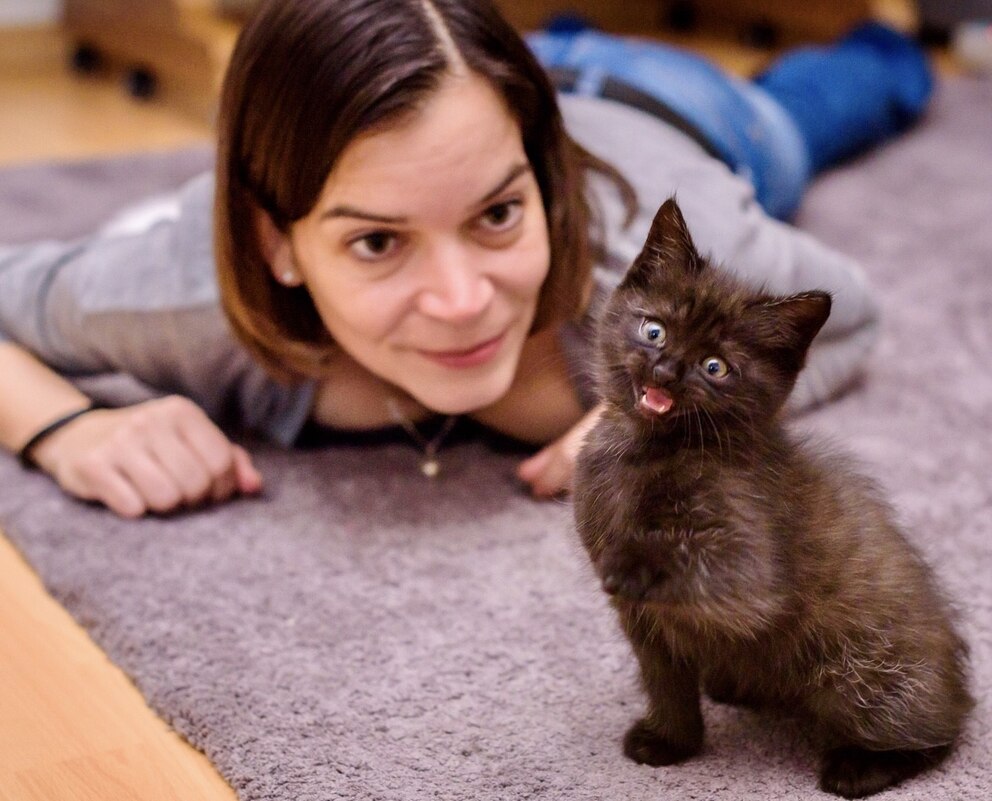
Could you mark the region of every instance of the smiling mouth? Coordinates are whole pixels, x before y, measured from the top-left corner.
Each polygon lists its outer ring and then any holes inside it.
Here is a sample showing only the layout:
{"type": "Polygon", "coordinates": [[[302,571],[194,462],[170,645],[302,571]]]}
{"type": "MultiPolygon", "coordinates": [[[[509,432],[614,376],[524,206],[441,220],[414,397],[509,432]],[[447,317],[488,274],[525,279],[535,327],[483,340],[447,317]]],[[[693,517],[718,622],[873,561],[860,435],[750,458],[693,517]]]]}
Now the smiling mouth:
{"type": "Polygon", "coordinates": [[[479,343],[467,349],[461,350],[440,351],[424,350],[418,351],[421,355],[446,367],[457,368],[475,367],[484,364],[492,359],[499,351],[506,337],[506,330],[497,336],[479,343]]]}

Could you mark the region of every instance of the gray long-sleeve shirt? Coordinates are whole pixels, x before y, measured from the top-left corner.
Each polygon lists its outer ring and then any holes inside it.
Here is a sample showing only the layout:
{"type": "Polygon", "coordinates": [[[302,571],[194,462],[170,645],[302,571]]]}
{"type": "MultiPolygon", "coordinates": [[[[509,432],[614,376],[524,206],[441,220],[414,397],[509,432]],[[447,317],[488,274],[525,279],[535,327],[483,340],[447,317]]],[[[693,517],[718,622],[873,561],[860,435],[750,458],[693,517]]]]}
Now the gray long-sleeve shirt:
{"type": "MultiPolygon", "coordinates": [[[[123,373],[155,392],[186,394],[222,425],[244,427],[283,444],[292,443],[309,416],[317,384],[311,380],[290,386],[275,382],[234,337],[220,308],[212,252],[212,174],[203,174],[175,193],[125,213],[93,236],[74,242],[47,242],[0,250],[0,337],[20,344],[59,372],[73,379],[123,373]]],[[[596,97],[563,97],[562,105],[571,134],[591,151],[615,165],[633,183],[639,198],[638,215],[629,230],[622,227],[624,210],[611,185],[593,178],[590,191],[605,221],[607,256],[595,271],[597,290],[592,313],[639,251],[656,208],[675,192],[698,247],[748,281],[782,293],[822,287],[835,295],[832,316],[811,350],[809,361],[791,400],[795,408],[822,400],[849,381],[860,368],[877,332],[877,312],[858,265],[802,232],[766,217],[754,199],[752,188],[683,133],[638,110],[596,97]]],[[[593,403],[590,325],[569,325],[562,332],[562,340],[576,386],[587,405],[593,403]]],[[[113,384],[106,401],[122,400],[120,384],[113,384]]],[[[100,396],[100,386],[89,383],[91,393],[100,396]]]]}

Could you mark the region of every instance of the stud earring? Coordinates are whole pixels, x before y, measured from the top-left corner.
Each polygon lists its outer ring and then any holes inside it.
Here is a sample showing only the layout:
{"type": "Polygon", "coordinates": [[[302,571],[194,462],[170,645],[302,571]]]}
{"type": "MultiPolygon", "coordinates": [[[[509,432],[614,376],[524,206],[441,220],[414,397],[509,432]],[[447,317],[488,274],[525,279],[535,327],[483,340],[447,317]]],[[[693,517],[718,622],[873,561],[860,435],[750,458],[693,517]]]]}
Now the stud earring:
{"type": "Polygon", "coordinates": [[[299,282],[296,274],[293,270],[287,269],[280,273],[280,282],[287,286],[295,286],[299,282]]]}

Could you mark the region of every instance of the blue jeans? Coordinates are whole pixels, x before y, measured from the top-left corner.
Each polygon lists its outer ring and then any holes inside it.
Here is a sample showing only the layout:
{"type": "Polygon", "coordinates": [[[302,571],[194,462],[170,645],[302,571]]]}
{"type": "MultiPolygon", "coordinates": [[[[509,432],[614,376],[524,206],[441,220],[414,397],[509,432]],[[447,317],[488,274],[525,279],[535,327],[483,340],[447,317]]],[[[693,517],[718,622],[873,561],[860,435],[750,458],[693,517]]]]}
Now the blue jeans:
{"type": "Polygon", "coordinates": [[[821,169],[904,128],[920,114],[930,94],[930,71],[918,47],[904,36],[872,22],[827,48],[805,48],[783,57],[754,82],[727,75],[705,59],[682,50],[652,42],[615,37],[589,29],[535,33],[526,40],[544,66],[576,69],[581,74],[572,91],[596,96],[607,77],[617,79],[657,99],[701,132],[714,152],[736,173],[752,183],[758,200],[773,217],[787,219],[796,211],[810,178],[821,169]]]}

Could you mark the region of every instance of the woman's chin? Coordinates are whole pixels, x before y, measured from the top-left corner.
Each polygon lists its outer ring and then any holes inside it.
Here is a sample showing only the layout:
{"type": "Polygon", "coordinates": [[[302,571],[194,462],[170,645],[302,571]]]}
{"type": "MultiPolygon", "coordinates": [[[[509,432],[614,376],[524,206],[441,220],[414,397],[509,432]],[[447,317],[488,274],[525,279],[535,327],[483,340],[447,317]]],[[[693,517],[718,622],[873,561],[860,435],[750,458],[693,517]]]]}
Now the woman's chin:
{"type": "Polygon", "coordinates": [[[408,393],[429,410],[439,414],[452,415],[468,415],[482,410],[496,403],[505,396],[511,386],[513,377],[512,372],[507,379],[497,376],[490,376],[479,381],[468,383],[464,386],[455,386],[439,384],[422,388],[407,387],[408,393]]]}
{"type": "Polygon", "coordinates": [[[433,397],[421,397],[417,398],[424,406],[435,413],[447,415],[469,415],[484,409],[498,401],[502,397],[502,393],[492,395],[481,395],[475,394],[470,397],[456,398],[449,396],[443,398],[433,397]]]}

